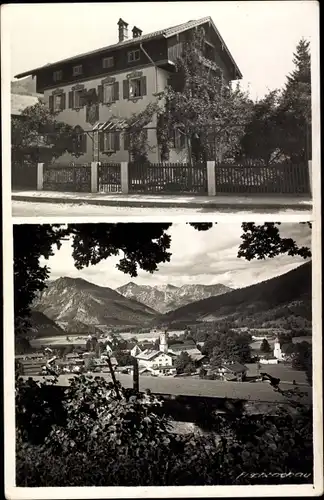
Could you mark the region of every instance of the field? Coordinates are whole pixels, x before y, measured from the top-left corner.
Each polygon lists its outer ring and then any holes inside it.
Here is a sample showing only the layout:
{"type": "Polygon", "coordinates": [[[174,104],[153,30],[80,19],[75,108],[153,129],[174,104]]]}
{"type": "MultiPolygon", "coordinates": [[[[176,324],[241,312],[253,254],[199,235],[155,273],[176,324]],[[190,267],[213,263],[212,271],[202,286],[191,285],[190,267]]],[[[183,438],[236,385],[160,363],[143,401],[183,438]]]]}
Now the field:
{"type": "MultiPolygon", "coordinates": [[[[287,382],[292,383],[294,379],[297,384],[307,384],[307,380],[306,377],[305,372],[295,370],[288,365],[285,365],[281,363],[276,365],[261,365],[260,372],[264,372],[274,377],[279,378],[283,382],[287,382]]],[[[254,376],[258,374],[257,364],[246,364],[247,368],[249,369],[248,376],[254,376]]]]}

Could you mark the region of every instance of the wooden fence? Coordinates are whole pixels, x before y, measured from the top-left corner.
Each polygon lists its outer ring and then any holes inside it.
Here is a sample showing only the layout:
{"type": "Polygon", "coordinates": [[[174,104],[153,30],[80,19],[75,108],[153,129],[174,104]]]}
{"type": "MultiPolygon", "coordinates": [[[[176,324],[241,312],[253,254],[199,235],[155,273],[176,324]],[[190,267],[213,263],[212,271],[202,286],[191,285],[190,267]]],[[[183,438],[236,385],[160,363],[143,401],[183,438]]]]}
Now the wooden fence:
{"type": "Polygon", "coordinates": [[[43,189],[53,191],[78,192],[91,192],[91,164],[75,165],[74,166],[61,164],[44,164],[43,179],[43,189]]]}
{"type": "Polygon", "coordinates": [[[98,165],[98,192],[117,193],[121,193],[121,167],[120,163],[102,163],[98,165]]]}
{"type": "Polygon", "coordinates": [[[140,163],[129,163],[128,169],[129,189],[129,193],[164,194],[199,194],[204,195],[208,193],[207,180],[207,171],[206,164],[198,164],[191,166],[187,164],[171,163],[152,163],[148,164],[140,163]]]}
{"type": "Polygon", "coordinates": [[[12,163],[11,182],[12,180],[12,189],[23,190],[37,190],[37,163],[32,163],[21,161],[16,161],[12,163]]]}
{"type": "Polygon", "coordinates": [[[290,162],[285,162],[269,166],[230,164],[216,164],[215,169],[216,189],[216,193],[233,194],[277,194],[306,195],[310,194],[310,185],[309,172],[307,164],[294,164],[290,162]]]}

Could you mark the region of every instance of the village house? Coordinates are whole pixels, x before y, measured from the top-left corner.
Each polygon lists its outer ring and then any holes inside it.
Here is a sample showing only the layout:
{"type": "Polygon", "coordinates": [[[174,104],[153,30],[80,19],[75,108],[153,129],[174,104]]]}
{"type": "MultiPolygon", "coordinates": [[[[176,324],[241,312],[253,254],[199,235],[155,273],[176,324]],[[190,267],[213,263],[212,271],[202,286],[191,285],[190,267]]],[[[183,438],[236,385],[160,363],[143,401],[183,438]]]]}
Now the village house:
{"type": "Polygon", "coordinates": [[[239,381],[243,381],[245,380],[248,369],[245,365],[242,364],[237,362],[232,362],[234,363],[225,363],[220,366],[218,370],[218,372],[220,376],[223,380],[233,381],[234,380],[239,381]]]}
{"type": "MultiPolygon", "coordinates": [[[[78,158],[66,154],[59,159],[60,162],[71,162],[82,163],[94,161],[113,162],[130,161],[129,138],[125,130],[126,124],[125,120],[144,110],[150,102],[156,101],[156,94],[164,89],[175,70],[175,63],[189,34],[200,26],[205,32],[205,49],[202,55],[202,63],[220,72],[224,81],[228,82],[243,77],[230,52],[211,18],[206,17],[198,20],[191,20],[173,27],[147,34],[143,34],[140,28],[134,26],[130,31],[128,23],[119,18],[118,24],[118,41],[111,45],[89,52],[81,54],[18,74],[16,79],[31,75],[37,79],[36,90],[44,95],[45,102],[57,115],[57,119],[71,125],[84,139],[80,147],[82,155],[78,158]]],[[[149,161],[155,162],[161,161],[156,135],[156,118],[147,126],[147,138],[151,149],[148,154],[149,161]]],[[[186,153],[183,135],[175,131],[174,143],[168,159],[172,162],[185,160],[186,153]]]]}

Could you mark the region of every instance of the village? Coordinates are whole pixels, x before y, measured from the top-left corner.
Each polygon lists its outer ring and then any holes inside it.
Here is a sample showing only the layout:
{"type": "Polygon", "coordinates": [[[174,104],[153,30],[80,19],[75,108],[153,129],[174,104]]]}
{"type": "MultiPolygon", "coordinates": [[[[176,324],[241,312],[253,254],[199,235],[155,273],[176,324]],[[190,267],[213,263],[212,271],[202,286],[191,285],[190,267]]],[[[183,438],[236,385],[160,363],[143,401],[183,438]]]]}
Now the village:
{"type": "Polygon", "coordinates": [[[90,334],[86,336],[76,336],[78,343],[70,345],[73,338],[68,337],[69,343],[64,347],[59,348],[55,345],[38,347],[35,353],[15,356],[17,373],[27,376],[80,374],[82,373],[100,375],[125,374],[142,377],[184,377],[192,379],[206,379],[233,382],[271,382],[271,378],[264,376],[264,372],[271,376],[284,376],[284,381],[295,385],[300,384],[305,385],[305,378],[303,373],[291,369],[292,353],[288,343],[280,344],[278,336],[273,335],[263,336],[251,336],[255,344],[259,345],[265,342],[267,347],[264,353],[262,349],[253,349],[252,362],[244,364],[237,362],[224,360],[219,366],[212,366],[208,355],[202,353],[204,342],[196,343],[193,339],[177,340],[180,332],[180,338],[185,335],[179,331],[177,335],[169,336],[168,331],[159,331],[152,328],[151,335],[156,338],[155,342],[133,338],[118,345],[115,338],[111,336],[90,334]],[[271,349],[268,339],[273,346],[271,349]]]}

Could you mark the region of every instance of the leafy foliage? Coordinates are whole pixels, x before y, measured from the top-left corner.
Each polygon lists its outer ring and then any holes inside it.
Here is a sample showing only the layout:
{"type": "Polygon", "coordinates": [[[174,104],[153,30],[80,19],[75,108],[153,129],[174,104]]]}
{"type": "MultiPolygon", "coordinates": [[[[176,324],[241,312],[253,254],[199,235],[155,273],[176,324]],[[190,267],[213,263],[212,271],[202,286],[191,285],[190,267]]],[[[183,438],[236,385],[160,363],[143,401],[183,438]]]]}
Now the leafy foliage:
{"type": "Polygon", "coordinates": [[[272,90],[262,99],[254,104],[243,136],[240,142],[240,155],[254,160],[259,160],[266,165],[288,159],[296,163],[311,159],[311,83],[310,54],[310,43],[302,38],[298,44],[293,59],[295,68],[291,74],[287,76],[286,86],[281,90],[272,90]]]}
{"type": "Polygon", "coordinates": [[[195,372],[196,370],[195,364],[188,353],[184,351],[176,358],[175,363],[177,374],[181,374],[185,373],[189,374],[195,372]]]}
{"type": "MultiPolygon", "coordinates": [[[[81,375],[72,379],[71,385],[60,397],[54,392],[55,388],[29,381],[17,381],[16,392],[17,430],[16,477],[18,486],[145,486],[241,484],[266,484],[278,482],[278,478],[249,476],[254,473],[281,473],[286,471],[307,473],[309,483],[312,478],[312,423],[311,412],[302,406],[294,413],[283,412],[274,418],[264,415],[254,416],[242,414],[216,415],[209,419],[208,431],[203,434],[178,435],[171,432],[171,420],[164,415],[163,403],[150,394],[141,395],[121,388],[123,398],[118,401],[113,385],[101,378],[81,375]],[[52,411],[52,402],[55,397],[56,413],[52,411]]],[[[283,482],[306,482],[293,476],[283,482]]]]}
{"type": "Polygon", "coordinates": [[[32,161],[49,161],[59,157],[66,152],[75,153],[73,143],[74,131],[73,127],[65,123],[56,120],[57,113],[52,113],[44,103],[38,101],[38,103],[23,110],[19,118],[13,118],[11,122],[11,132],[12,156],[14,160],[25,159],[26,153],[32,161]]]}
{"type": "Polygon", "coordinates": [[[263,339],[263,340],[260,346],[260,352],[265,353],[270,353],[272,349],[267,339],[263,339]]]}

